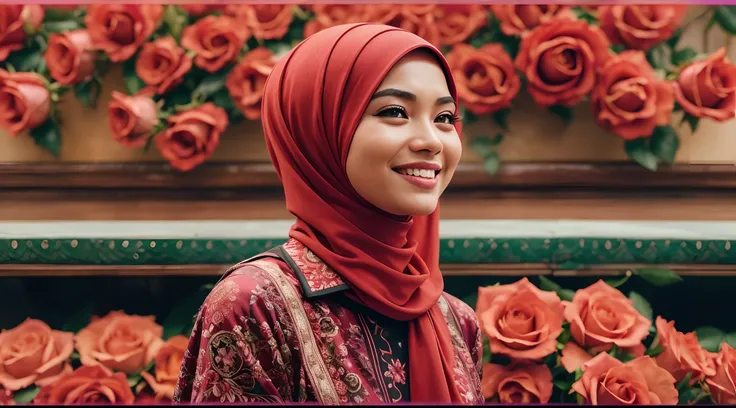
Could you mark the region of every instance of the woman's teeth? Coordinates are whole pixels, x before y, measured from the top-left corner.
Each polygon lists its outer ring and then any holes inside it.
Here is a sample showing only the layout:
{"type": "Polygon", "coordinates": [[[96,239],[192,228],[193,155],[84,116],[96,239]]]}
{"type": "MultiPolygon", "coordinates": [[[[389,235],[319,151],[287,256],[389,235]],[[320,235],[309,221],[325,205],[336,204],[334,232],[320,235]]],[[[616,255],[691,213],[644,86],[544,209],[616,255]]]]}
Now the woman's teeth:
{"type": "Polygon", "coordinates": [[[435,170],[419,169],[402,169],[404,168],[396,170],[401,174],[418,177],[431,179],[435,178],[437,173],[435,170]]]}

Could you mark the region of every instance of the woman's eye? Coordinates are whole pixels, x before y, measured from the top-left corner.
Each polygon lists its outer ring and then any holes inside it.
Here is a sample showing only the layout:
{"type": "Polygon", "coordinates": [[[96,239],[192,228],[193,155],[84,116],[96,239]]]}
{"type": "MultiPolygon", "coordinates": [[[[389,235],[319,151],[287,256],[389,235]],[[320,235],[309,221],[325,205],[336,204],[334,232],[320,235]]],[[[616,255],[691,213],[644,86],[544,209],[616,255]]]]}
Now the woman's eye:
{"type": "Polygon", "coordinates": [[[445,124],[455,124],[455,123],[459,118],[456,116],[452,114],[446,113],[439,115],[436,120],[437,122],[445,124]]]}
{"type": "Polygon", "coordinates": [[[396,118],[407,118],[407,116],[403,108],[397,107],[391,107],[381,111],[376,115],[378,116],[396,118]]]}

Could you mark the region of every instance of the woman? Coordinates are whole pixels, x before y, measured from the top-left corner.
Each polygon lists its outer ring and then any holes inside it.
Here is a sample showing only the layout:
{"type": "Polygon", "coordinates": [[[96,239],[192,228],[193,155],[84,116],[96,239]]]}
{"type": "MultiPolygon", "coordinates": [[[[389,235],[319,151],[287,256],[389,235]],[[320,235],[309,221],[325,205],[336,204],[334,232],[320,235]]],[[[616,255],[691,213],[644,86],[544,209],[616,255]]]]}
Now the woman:
{"type": "Polygon", "coordinates": [[[443,279],[439,271],[438,200],[453,174],[461,155],[455,90],[446,61],[438,50],[419,37],[394,27],[374,24],[353,24],[326,29],[308,38],[279,61],[267,81],[263,99],[263,125],[271,158],[284,186],[287,208],[297,217],[285,245],[234,266],[215,287],[200,309],[184,360],[175,399],[188,402],[318,402],[324,404],[402,402],[449,403],[481,403],[480,378],[481,347],[478,326],[472,309],[443,291],[443,279]]]}

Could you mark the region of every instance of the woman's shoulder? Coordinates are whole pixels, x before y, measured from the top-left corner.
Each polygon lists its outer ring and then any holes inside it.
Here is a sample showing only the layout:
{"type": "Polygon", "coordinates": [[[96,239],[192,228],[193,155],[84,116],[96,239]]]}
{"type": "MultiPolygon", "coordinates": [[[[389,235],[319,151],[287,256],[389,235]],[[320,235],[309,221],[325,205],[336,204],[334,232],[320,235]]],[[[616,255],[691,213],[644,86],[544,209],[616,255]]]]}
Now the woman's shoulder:
{"type": "Polygon", "coordinates": [[[289,293],[299,297],[298,282],[286,263],[279,259],[271,258],[264,258],[258,260],[241,263],[231,267],[226,276],[215,285],[204,301],[200,310],[201,315],[209,317],[216,316],[214,323],[218,320],[229,318],[234,320],[237,316],[252,315],[255,308],[263,306],[270,308],[273,303],[283,303],[283,293],[289,286],[293,289],[289,293]]]}

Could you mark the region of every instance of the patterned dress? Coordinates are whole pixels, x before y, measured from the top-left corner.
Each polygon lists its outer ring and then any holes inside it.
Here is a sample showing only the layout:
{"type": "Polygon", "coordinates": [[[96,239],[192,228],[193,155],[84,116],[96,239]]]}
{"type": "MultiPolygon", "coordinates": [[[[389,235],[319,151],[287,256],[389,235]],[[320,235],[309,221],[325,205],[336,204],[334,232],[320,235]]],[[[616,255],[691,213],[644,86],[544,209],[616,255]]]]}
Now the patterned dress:
{"type": "MultiPolygon", "coordinates": [[[[350,289],[333,270],[297,241],[288,241],[273,254],[263,255],[233,266],[214,288],[200,308],[184,359],[174,398],[178,402],[274,402],[317,402],[325,404],[410,402],[408,359],[408,323],[388,318],[349,300],[344,294],[350,289]]],[[[483,404],[480,382],[482,345],[474,310],[446,292],[439,301],[455,347],[455,381],[465,404],[483,404]]]]}

